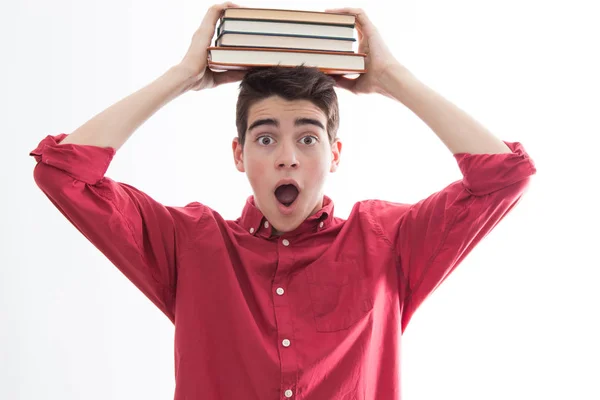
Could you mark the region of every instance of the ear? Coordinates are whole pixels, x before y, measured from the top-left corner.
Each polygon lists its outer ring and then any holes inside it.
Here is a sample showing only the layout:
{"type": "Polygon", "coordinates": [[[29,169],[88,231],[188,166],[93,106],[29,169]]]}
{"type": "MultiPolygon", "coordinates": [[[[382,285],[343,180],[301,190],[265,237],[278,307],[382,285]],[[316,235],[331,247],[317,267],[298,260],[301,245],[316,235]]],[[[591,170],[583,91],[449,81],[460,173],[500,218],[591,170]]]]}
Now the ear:
{"type": "Polygon", "coordinates": [[[232,148],[235,165],[237,170],[241,172],[245,172],[244,164],[243,159],[243,147],[239,141],[240,140],[236,137],[235,137],[232,142],[232,148]]]}
{"type": "Polygon", "coordinates": [[[337,137],[331,145],[332,159],[331,158],[330,172],[335,172],[337,169],[339,165],[342,147],[342,143],[337,137]]]}

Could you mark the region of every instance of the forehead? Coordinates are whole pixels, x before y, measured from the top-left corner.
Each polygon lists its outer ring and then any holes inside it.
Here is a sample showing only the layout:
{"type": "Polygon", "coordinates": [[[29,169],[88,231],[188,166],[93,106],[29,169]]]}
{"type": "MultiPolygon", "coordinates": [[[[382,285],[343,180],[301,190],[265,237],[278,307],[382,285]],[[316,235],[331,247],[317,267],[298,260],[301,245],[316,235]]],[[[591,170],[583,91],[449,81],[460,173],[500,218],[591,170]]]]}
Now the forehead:
{"type": "Polygon", "coordinates": [[[326,123],[326,117],[321,109],[309,100],[287,100],[277,96],[271,96],[271,97],[263,99],[251,105],[248,111],[248,122],[250,123],[258,118],[273,117],[284,120],[293,120],[294,117],[301,116],[310,116],[326,123]]]}

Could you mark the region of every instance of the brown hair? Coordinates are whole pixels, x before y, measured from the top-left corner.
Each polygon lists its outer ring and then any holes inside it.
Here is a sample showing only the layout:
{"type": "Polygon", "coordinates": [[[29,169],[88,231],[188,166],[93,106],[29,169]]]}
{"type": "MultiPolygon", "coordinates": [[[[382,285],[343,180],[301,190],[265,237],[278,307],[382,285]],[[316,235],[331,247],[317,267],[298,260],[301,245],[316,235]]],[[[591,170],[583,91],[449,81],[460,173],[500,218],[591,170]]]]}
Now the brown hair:
{"type": "Polygon", "coordinates": [[[302,66],[286,67],[277,66],[271,67],[256,67],[251,69],[246,73],[239,86],[240,90],[238,97],[236,109],[236,123],[238,134],[238,139],[243,147],[245,140],[245,136],[248,125],[248,111],[253,104],[272,95],[276,95],[287,100],[309,100],[323,111],[327,119],[327,131],[330,143],[336,138],[339,122],[339,113],[337,96],[334,90],[335,80],[330,76],[322,72],[318,68],[302,66]]]}

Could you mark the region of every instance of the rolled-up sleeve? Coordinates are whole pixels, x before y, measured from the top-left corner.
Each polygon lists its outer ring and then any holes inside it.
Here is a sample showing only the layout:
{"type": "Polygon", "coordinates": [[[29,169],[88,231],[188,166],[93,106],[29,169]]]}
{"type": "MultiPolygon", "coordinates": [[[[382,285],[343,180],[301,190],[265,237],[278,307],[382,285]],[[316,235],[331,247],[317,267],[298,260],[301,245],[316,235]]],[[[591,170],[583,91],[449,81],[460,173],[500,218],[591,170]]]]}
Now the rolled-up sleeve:
{"type": "Polygon", "coordinates": [[[403,308],[402,329],[406,327],[414,312],[431,293],[439,286],[470,252],[506,215],[521,199],[529,184],[531,176],[536,173],[535,164],[519,142],[505,142],[513,152],[500,154],[479,154],[459,153],[454,155],[464,178],[450,184],[442,190],[412,205],[383,202],[375,208],[376,218],[397,254],[400,291],[404,296],[400,300],[403,308]]]}
{"type": "Polygon", "coordinates": [[[129,185],[115,181],[105,176],[108,167],[116,152],[114,148],[107,148],[76,144],[58,145],[67,135],[46,136],[30,154],[37,162],[33,174],[35,182],[56,208],[173,322],[174,317],[176,274],[176,240],[174,222],[171,210],[141,191],[129,185]]]}

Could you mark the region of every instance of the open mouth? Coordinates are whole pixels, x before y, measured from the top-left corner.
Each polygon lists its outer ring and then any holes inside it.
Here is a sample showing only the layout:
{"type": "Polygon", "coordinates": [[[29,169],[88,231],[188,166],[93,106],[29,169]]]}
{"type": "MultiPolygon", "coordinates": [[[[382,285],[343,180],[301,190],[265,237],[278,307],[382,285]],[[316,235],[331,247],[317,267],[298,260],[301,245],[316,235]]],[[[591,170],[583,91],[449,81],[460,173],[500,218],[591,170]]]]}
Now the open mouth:
{"type": "Polygon", "coordinates": [[[298,188],[293,184],[282,184],[276,188],[275,192],[275,196],[280,203],[287,207],[291,206],[297,198],[299,194],[298,188]]]}

